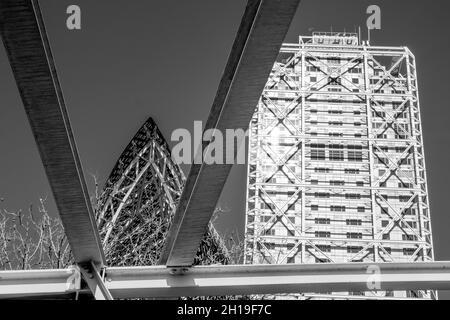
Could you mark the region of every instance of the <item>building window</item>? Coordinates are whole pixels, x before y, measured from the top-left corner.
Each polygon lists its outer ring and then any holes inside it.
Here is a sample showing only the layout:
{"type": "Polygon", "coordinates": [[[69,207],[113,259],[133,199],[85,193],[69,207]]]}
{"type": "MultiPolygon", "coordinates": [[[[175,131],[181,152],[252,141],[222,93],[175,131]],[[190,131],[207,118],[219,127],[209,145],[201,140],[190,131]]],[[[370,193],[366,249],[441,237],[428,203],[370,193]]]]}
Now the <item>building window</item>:
{"type": "Polygon", "coordinates": [[[330,194],[325,192],[316,192],[314,195],[315,198],[330,198],[330,194]]]}
{"type": "Polygon", "coordinates": [[[407,202],[412,198],[409,196],[399,196],[399,201],[402,202],[407,202]]]}
{"type": "Polygon", "coordinates": [[[338,145],[334,144],[336,145],[329,145],[329,159],[331,160],[338,161],[342,161],[344,160],[344,156],[343,145],[338,145]]]}
{"type": "Polygon", "coordinates": [[[344,161],[344,152],[341,150],[329,150],[329,160],[334,161],[344,161]]]}
{"type": "Polygon", "coordinates": [[[415,253],[416,249],[412,248],[403,248],[403,255],[411,256],[412,255],[415,253]]]}
{"type": "Polygon", "coordinates": [[[331,233],[330,232],[322,231],[315,231],[315,237],[318,238],[329,238],[331,237],[331,233]]]}
{"type": "Polygon", "coordinates": [[[316,245],[316,246],[320,251],[325,252],[331,252],[331,246],[329,245],[316,245]]]}
{"type": "MultiPolygon", "coordinates": [[[[386,113],[382,111],[372,111],[372,117],[384,118],[386,117],[386,113]]],[[[381,126],[383,124],[381,123],[377,123],[377,125],[381,126]]]]}
{"type": "Polygon", "coordinates": [[[315,66],[308,65],[307,67],[307,71],[312,72],[316,72],[320,71],[320,68],[319,68],[315,66]]]}
{"type": "Polygon", "coordinates": [[[346,235],[348,239],[362,239],[362,233],[347,233],[346,235]]]}
{"type": "Polygon", "coordinates": [[[349,145],[348,147],[347,145],[348,153],[348,160],[350,161],[354,161],[361,162],[363,159],[363,155],[361,149],[362,151],[362,146],[356,145],[349,145]]]}
{"type": "Polygon", "coordinates": [[[340,58],[336,57],[329,57],[327,60],[327,61],[329,64],[333,64],[335,65],[340,64],[340,58]]]}
{"type": "Polygon", "coordinates": [[[354,246],[350,246],[348,247],[347,248],[347,253],[358,253],[363,249],[362,247],[354,246]]]}
{"type": "Polygon", "coordinates": [[[319,210],[319,206],[317,205],[311,205],[311,211],[318,211],[319,210]]]}
{"type": "Polygon", "coordinates": [[[362,73],[362,68],[358,68],[354,67],[355,68],[349,69],[349,73],[356,74],[362,73]]]}
{"type": "Polygon", "coordinates": [[[343,113],[342,110],[328,110],[328,114],[333,114],[338,115],[343,113]]]}
{"type": "Polygon", "coordinates": [[[347,225],[356,226],[361,226],[362,224],[362,220],[354,219],[347,219],[346,222],[347,225]]]}
{"type": "Polygon", "coordinates": [[[344,212],[346,211],[346,207],[344,206],[330,206],[330,211],[333,212],[344,212]]]}
{"type": "Polygon", "coordinates": [[[325,160],[325,145],[323,144],[312,144],[310,145],[311,151],[311,160],[325,160]]]}
{"type": "Polygon", "coordinates": [[[345,198],[348,199],[361,199],[361,195],[359,194],[345,194],[345,198]]]}
{"type": "Polygon", "coordinates": [[[403,233],[402,238],[405,241],[417,241],[417,236],[414,235],[404,234],[403,233]]]}
{"type": "Polygon", "coordinates": [[[412,221],[408,221],[407,224],[408,224],[410,228],[416,229],[417,227],[417,222],[412,221]]]}
{"type": "Polygon", "coordinates": [[[330,219],[328,218],[315,218],[315,224],[325,225],[329,225],[330,223],[330,219]]]}
{"type": "Polygon", "coordinates": [[[363,161],[363,155],[361,151],[348,151],[348,161],[361,162],[363,161]]]}
{"type": "Polygon", "coordinates": [[[366,212],[365,211],[365,207],[358,207],[357,210],[357,212],[362,213],[366,212]]]}
{"type": "Polygon", "coordinates": [[[355,174],[355,175],[360,173],[360,170],[358,169],[345,169],[345,173],[348,174],[355,174]]]}

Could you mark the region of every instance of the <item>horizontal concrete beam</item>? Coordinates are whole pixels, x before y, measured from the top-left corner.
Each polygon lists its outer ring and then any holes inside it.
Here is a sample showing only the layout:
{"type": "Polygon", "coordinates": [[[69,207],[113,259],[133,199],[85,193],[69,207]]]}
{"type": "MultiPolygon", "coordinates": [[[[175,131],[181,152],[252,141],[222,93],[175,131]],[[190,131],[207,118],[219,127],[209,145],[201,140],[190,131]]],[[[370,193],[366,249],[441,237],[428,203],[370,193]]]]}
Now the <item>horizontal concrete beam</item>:
{"type": "MultiPolygon", "coordinates": [[[[173,273],[172,269],[161,266],[137,267],[110,267],[105,269],[105,286],[114,298],[156,298],[190,296],[265,294],[292,293],[311,293],[379,290],[403,290],[450,289],[450,262],[400,263],[373,263],[322,264],[252,265],[215,266],[200,266],[187,269],[183,274],[173,273]]],[[[79,285],[80,272],[76,269],[63,270],[15,271],[0,271],[0,298],[55,295],[79,291],[85,292],[79,285]]]]}
{"type": "Polygon", "coordinates": [[[450,289],[450,262],[437,262],[435,263],[397,263],[375,264],[358,263],[340,264],[288,265],[247,265],[225,266],[202,266],[190,268],[184,275],[172,275],[170,269],[162,267],[108,268],[106,276],[106,286],[115,298],[150,297],[165,297],[223,295],[269,294],[284,293],[362,291],[372,291],[367,285],[374,286],[379,281],[380,290],[450,289]],[[376,268],[381,272],[377,276],[371,272],[376,268]]]}
{"type": "MultiPolygon", "coordinates": [[[[300,0],[249,0],[239,29],[204,130],[215,129],[225,133],[225,129],[247,129],[269,75],[291,22],[296,12],[300,0]]],[[[232,165],[207,164],[193,164],[187,178],[186,184],[171,227],[168,234],[160,263],[170,266],[190,266],[193,262],[201,240],[204,235],[230,171],[232,165]]]]}
{"type": "Polygon", "coordinates": [[[25,109],[58,209],[65,231],[75,259],[79,263],[93,261],[98,264],[104,265],[105,261],[101,244],[82,169],[57,73],[39,6],[37,0],[0,0],[0,32],[25,109]]]}
{"type": "Polygon", "coordinates": [[[49,297],[74,294],[80,291],[81,288],[80,283],[81,275],[78,268],[61,269],[35,270],[1,271],[0,272],[0,298],[2,299],[28,297],[34,297],[43,299],[49,297]]]}

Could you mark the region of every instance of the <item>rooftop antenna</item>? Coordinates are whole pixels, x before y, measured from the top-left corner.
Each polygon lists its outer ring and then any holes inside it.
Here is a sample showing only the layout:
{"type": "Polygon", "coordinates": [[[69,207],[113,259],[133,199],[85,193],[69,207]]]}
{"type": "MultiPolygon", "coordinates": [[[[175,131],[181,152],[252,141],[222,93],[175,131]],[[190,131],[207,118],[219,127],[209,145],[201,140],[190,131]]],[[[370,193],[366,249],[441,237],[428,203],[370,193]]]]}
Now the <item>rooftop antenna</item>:
{"type": "Polygon", "coordinates": [[[361,45],[362,44],[361,39],[361,26],[358,26],[358,37],[359,45],[361,45]]]}

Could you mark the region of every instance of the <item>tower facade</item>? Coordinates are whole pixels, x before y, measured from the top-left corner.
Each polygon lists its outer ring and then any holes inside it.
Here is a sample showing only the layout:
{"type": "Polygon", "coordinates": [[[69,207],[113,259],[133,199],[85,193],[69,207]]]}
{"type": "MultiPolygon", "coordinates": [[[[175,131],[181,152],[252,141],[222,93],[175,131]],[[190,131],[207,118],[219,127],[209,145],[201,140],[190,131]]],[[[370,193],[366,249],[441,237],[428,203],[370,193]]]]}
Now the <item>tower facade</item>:
{"type": "MultiPolygon", "coordinates": [[[[261,264],[371,262],[409,262],[433,260],[432,239],[415,57],[407,47],[379,47],[360,42],[356,33],[313,33],[312,37],[300,37],[298,43],[283,45],[260,100],[250,126],[245,247],[245,263],[261,264]]],[[[336,297],[411,298],[434,298],[434,291],[394,292],[371,292],[329,293],[336,297]]],[[[309,294],[302,297],[329,297],[325,295],[309,294]]]]}

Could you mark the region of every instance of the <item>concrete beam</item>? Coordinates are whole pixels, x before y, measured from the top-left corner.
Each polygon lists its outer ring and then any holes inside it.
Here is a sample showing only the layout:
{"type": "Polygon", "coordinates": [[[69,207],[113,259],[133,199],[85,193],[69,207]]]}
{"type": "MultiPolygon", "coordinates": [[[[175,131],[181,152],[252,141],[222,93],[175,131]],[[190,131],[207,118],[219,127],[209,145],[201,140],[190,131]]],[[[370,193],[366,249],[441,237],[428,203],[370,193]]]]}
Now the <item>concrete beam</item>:
{"type": "Polygon", "coordinates": [[[0,32],[29,121],[59,212],[69,242],[75,259],[78,263],[94,261],[95,263],[103,265],[105,261],[103,252],[81,165],[59,81],[39,5],[37,0],[0,0],[0,32]]]}
{"type": "MultiPolygon", "coordinates": [[[[178,274],[179,269],[173,270],[164,266],[134,267],[110,267],[105,269],[105,274],[102,280],[107,291],[115,298],[156,298],[190,296],[237,295],[258,294],[305,293],[343,292],[350,291],[405,290],[450,289],[450,262],[385,263],[306,264],[209,266],[198,266],[187,269],[184,273],[178,274]],[[373,273],[375,269],[378,273],[373,273]]],[[[65,270],[0,271],[0,298],[25,297],[29,296],[38,297],[65,295],[76,292],[85,293],[85,289],[80,287],[80,271],[76,268],[65,270]]]]}
{"type": "Polygon", "coordinates": [[[366,263],[291,265],[246,265],[224,266],[198,266],[190,268],[184,275],[171,274],[171,269],[159,267],[108,268],[106,274],[106,286],[115,298],[198,296],[213,295],[240,295],[255,294],[344,292],[349,291],[371,291],[379,285],[380,290],[393,290],[450,289],[450,262],[432,262],[428,263],[392,263],[370,264],[366,263]],[[372,270],[379,270],[380,274],[374,274],[372,270]]]}
{"type": "Polygon", "coordinates": [[[0,298],[5,299],[29,297],[34,297],[44,299],[47,297],[53,297],[57,296],[75,294],[80,291],[81,275],[79,270],[75,267],[71,268],[65,269],[30,270],[4,271],[0,271],[0,298]]]}
{"type": "MultiPolygon", "coordinates": [[[[286,34],[299,4],[300,0],[249,0],[213,104],[205,129],[217,129],[224,133],[226,129],[242,129],[247,130],[250,121],[286,34]]],[[[231,164],[218,165],[193,164],[189,173],[184,190],[175,215],[173,223],[166,239],[166,245],[160,263],[170,266],[191,266],[201,240],[205,233],[231,168],[231,164]]]]}

